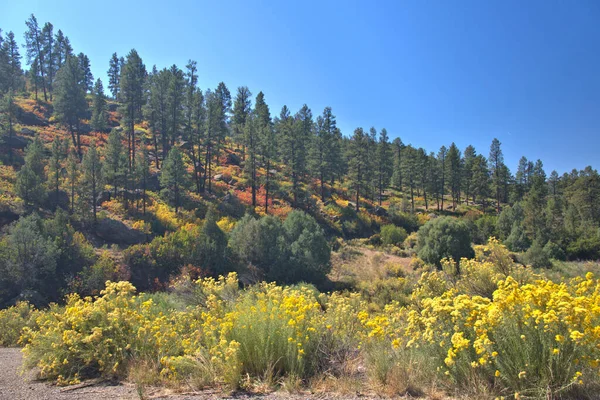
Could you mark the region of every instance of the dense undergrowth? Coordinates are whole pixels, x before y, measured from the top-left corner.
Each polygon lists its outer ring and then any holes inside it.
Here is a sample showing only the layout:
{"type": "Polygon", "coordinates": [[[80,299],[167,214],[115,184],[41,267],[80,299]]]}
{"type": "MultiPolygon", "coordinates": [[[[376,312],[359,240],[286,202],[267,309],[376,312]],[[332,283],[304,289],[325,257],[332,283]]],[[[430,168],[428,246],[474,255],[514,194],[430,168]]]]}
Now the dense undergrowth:
{"type": "Polygon", "coordinates": [[[592,398],[599,388],[600,336],[600,280],[593,273],[557,282],[513,262],[508,251],[494,239],[484,246],[476,246],[475,260],[443,261],[441,270],[422,268],[415,272],[416,279],[398,274],[387,279],[406,288],[380,308],[360,293],[319,293],[312,285],[282,286],[264,283],[242,288],[235,273],[223,277],[194,280],[183,275],[172,282],[168,293],[138,294],[129,282],[110,282],[98,297],[69,296],[65,305],[37,311],[25,303],[0,311],[0,342],[6,345],[23,344],[27,367],[38,367],[41,377],[65,384],[92,377],[130,379],[138,383],[199,388],[213,386],[230,389],[254,389],[258,386],[295,388],[304,385],[317,387],[319,382],[329,381],[329,390],[339,390],[342,381],[350,379],[360,383],[360,390],[392,394],[426,395],[435,390],[454,395],[487,398],[506,396],[517,398],[592,398]]]}

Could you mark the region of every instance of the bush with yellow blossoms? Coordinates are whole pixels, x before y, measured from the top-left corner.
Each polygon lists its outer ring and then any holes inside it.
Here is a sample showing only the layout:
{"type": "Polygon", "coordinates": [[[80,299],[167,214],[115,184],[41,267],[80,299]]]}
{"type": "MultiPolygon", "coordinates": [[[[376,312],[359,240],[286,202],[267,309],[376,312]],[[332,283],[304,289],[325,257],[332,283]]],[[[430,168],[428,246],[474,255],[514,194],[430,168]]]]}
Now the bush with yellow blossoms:
{"type": "Polygon", "coordinates": [[[558,284],[541,278],[531,283],[521,284],[510,276],[498,283],[498,288],[491,299],[475,295],[459,294],[456,289],[451,289],[440,296],[421,300],[419,309],[409,310],[408,323],[403,333],[409,347],[418,347],[428,352],[437,360],[439,370],[452,382],[460,386],[473,382],[475,377],[502,392],[537,397],[577,390],[584,384],[595,385],[598,381],[598,365],[600,357],[600,281],[589,272],[585,278],[578,278],[558,284]]]}
{"type": "Polygon", "coordinates": [[[165,356],[181,354],[183,350],[181,338],[193,329],[196,322],[189,313],[168,313],[155,305],[151,297],[144,295],[136,296],[134,287],[129,282],[107,283],[106,288],[98,298],[80,298],[77,294],[70,295],[64,308],[51,309],[37,317],[38,330],[25,328],[22,340],[25,345],[24,350],[26,366],[39,368],[41,377],[71,383],[82,377],[99,376],[125,378],[130,361],[141,359],[158,360],[165,356]]]}

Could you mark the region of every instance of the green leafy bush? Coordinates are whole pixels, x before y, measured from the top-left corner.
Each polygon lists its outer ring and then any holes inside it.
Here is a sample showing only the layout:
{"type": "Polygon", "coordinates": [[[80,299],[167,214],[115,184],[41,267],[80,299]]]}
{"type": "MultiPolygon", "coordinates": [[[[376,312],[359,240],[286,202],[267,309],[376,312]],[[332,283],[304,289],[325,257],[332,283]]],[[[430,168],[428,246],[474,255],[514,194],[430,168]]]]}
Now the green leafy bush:
{"type": "Polygon", "coordinates": [[[451,217],[440,217],[428,222],[418,230],[417,252],[418,256],[428,263],[440,267],[442,258],[450,258],[457,262],[463,257],[470,258],[474,257],[474,251],[471,245],[471,238],[469,228],[465,222],[451,217]]]}
{"type": "Polygon", "coordinates": [[[386,225],[381,228],[381,234],[380,232],[382,243],[385,245],[398,245],[402,243],[408,236],[408,235],[405,229],[394,225],[386,225]]]}

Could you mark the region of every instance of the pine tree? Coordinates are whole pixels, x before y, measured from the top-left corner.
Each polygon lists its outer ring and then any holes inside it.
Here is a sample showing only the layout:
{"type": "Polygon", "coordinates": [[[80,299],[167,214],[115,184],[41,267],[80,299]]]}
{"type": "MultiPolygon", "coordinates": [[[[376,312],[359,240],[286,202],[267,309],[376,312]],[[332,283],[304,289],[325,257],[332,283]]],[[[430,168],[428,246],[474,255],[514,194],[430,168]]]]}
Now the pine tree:
{"type": "Polygon", "coordinates": [[[168,118],[169,122],[168,132],[169,142],[169,148],[174,145],[178,139],[181,132],[181,127],[183,123],[183,107],[185,96],[185,79],[183,71],[174,64],[169,71],[170,78],[167,95],[167,99],[169,110],[169,114],[168,118]]]}
{"type": "Polygon", "coordinates": [[[137,157],[135,175],[137,186],[141,191],[142,209],[143,215],[146,215],[147,197],[147,186],[148,180],[150,176],[148,153],[146,142],[142,142],[141,148],[136,157],[137,157]]]}
{"type": "Polygon", "coordinates": [[[141,119],[141,114],[144,98],[144,85],[147,73],[146,68],[136,50],[133,49],[128,53],[126,63],[121,67],[120,86],[120,100],[122,103],[122,113],[125,125],[127,126],[127,136],[128,148],[127,152],[129,172],[131,176],[135,162],[135,150],[136,146],[135,131],[135,123],[141,119]]]}
{"type": "Polygon", "coordinates": [[[49,182],[51,185],[50,189],[54,192],[54,200],[58,206],[58,204],[60,187],[63,176],[63,163],[66,157],[66,150],[69,146],[56,135],[52,144],[49,166],[50,179],[49,182]]]}
{"type": "Polygon", "coordinates": [[[316,128],[310,151],[310,166],[314,176],[319,179],[320,187],[320,193],[321,201],[325,203],[325,188],[324,184],[329,177],[333,176],[333,167],[332,162],[334,159],[333,153],[340,150],[335,145],[337,131],[336,120],[330,107],[326,107],[322,115],[317,118],[316,128]]]}
{"type": "Polygon", "coordinates": [[[168,153],[169,143],[168,136],[169,118],[168,93],[170,81],[170,73],[166,68],[158,72],[154,66],[153,71],[147,78],[148,96],[148,101],[144,109],[147,118],[152,132],[157,170],[159,167],[159,161],[158,136],[160,135],[160,140],[162,151],[162,160],[164,161],[168,153]]]}
{"type": "Polygon", "coordinates": [[[257,97],[255,109],[257,114],[258,136],[261,149],[261,155],[265,164],[265,178],[264,176],[265,197],[264,204],[265,214],[268,214],[268,206],[271,172],[271,164],[276,155],[276,138],[271,119],[268,105],[264,101],[264,95],[261,100],[257,97]]]}
{"type": "Polygon", "coordinates": [[[221,81],[215,91],[215,94],[219,101],[220,110],[218,111],[219,121],[218,129],[215,133],[217,138],[216,151],[216,159],[218,164],[218,162],[223,144],[228,133],[229,115],[231,111],[231,95],[226,85],[221,81]]]}
{"type": "Polygon", "coordinates": [[[9,90],[2,98],[0,104],[0,128],[2,128],[2,135],[6,146],[8,150],[9,160],[11,165],[13,161],[13,152],[12,143],[14,135],[14,127],[16,108],[14,101],[12,90],[9,90]]]}
{"type": "Polygon", "coordinates": [[[55,51],[55,42],[53,32],[53,25],[47,21],[42,29],[41,33],[42,49],[44,56],[45,64],[44,68],[47,73],[47,84],[48,90],[50,94],[50,99],[52,102],[52,89],[54,77],[57,71],[55,63],[56,56],[55,51]]]}
{"type": "Polygon", "coordinates": [[[365,134],[362,128],[356,128],[350,141],[349,156],[349,178],[354,189],[355,193],[355,209],[358,213],[359,209],[360,194],[362,190],[364,196],[364,190],[367,176],[365,176],[366,168],[367,141],[369,140],[365,134]]]}
{"type": "Polygon", "coordinates": [[[72,56],[72,49],[68,37],[64,36],[63,32],[59,29],[56,35],[55,40],[55,52],[54,50],[55,58],[55,64],[58,71],[66,61],[67,57],[72,56]]]}
{"type": "Polygon", "coordinates": [[[203,97],[202,92],[197,87],[197,82],[198,78],[196,74],[197,70],[197,65],[196,61],[190,60],[186,66],[187,71],[186,74],[187,79],[185,92],[186,91],[184,107],[184,122],[185,120],[184,135],[185,147],[194,166],[194,180],[196,187],[196,192],[200,193],[201,189],[200,182],[200,164],[199,160],[200,156],[200,140],[199,136],[202,125],[202,121],[197,119],[198,108],[202,106],[203,97]]]}
{"type": "Polygon", "coordinates": [[[472,189],[473,167],[474,161],[477,154],[476,153],[475,149],[472,145],[468,145],[464,152],[463,159],[462,178],[462,182],[464,190],[465,198],[468,201],[470,197],[472,189]]]}
{"type": "Polygon", "coordinates": [[[15,191],[24,201],[27,205],[40,205],[44,200],[46,192],[44,187],[46,179],[44,160],[44,148],[40,138],[36,136],[33,142],[28,145],[25,151],[25,163],[17,175],[15,186],[15,191]]]}
{"type": "MultiPolygon", "coordinates": [[[[127,172],[127,159],[122,142],[122,138],[120,132],[113,129],[109,135],[105,148],[104,167],[103,175],[107,183],[113,187],[113,195],[116,199],[118,195],[118,189],[127,186],[125,181],[127,172]]],[[[126,202],[126,198],[122,199],[126,202]]]]}
{"type": "Polygon", "coordinates": [[[13,32],[8,32],[6,39],[1,41],[0,50],[0,58],[4,58],[0,62],[0,93],[9,90],[15,93],[22,85],[21,56],[18,49],[18,45],[14,37],[13,32]],[[2,79],[3,77],[6,81],[2,84],[2,79]]]}
{"type": "Polygon", "coordinates": [[[431,167],[429,158],[426,152],[423,148],[419,148],[416,153],[417,173],[419,184],[421,188],[424,199],[425,205],[427,211],[429,206],[427,194],[430,188],[430,169],[431,167]]]}
{"type": "Polygon", "coordinates": [[[461,169],[461,156],[460,151],[456,145],[453,142],[448,150],[446,167],[447,165],[447,173],[452,199],[452,204],[453,210],[456,210],[456,206],[460,203],[460,193],[462,172],[461,169]]]}
{"type": "Polygon", "coordinates": [[[244,135],[245,139],[244,140],[247,146],[247,157],[244,166],[244,171],[251,189],[252,197],[252,204],[253,210],[256,206],[257,178],[258,139],[257,119],[255,111],[252,111],[248,116],[245,124],[244,135]]]}
{"type": "Polygon", "coordinates": [[[119,100],[120,82],[120,73],[121,75],[120,66],[120,62],[116,52],[112,56],[109,62],[109,69],[107,73],[109,78],[108,88],[110,91],[114,100],[119,100]]]}
{"type": "Polygon", "coordinates": [[[42,33],[39,27],[36,17],[32,14],[26,22],[28,29],[25,33],[27,62],[29,65],[36,64],[36,72],[42,76],[40,82],[42,85],[44,96],[44,100],[48,102],[46,83],[45,68],[42,33]]]}
{"type": "Polygon", "coordinates": [[[67,178],[69,183],[70,195],[69,194],[70,202],[70,213],[74,214],[76,189],[78,188],[80,179],[80,170],[79,157],[77,152],[73,146],[69,152],[67,159],[66,169],[67,173],[67,178]]]}
{"type": "Polygon", "coordinates": [[[439,196],[441,199],[441,210],[445,209],[444,208],[444,196],[447,182],[446,181],[446,176],[447,164],[446,160],[448,152],[447,148],[444,146],[442,146],[439,151],[437,157],[439,166],[438,170],[440,174],[439,185],[438,190],[439,188],[439,196]]]}
{"type": "Polygon", "coordinates": [[[418,153],[416,149],[410,145],[409,145],[404,148],[402,154],[402,175],[404,178],[404,182],[408,187],[410,192],[411,206],[411,210],[414,214],[415,210],[415,206],[414,201],[415,194],[414,192],[418,182],[419,172],[418,157],[418,153]]]}
{"type": "Polygon", "coordinates": [[[402,176],[402,157],[401,157],[404,146],[400,138],[397,138],[392,142],[394,155],[393,160],[393,171],[391,181],[391,185],[398,190],[402,190],[402,185],[403,181],[402,176]]]}
{"type": "Polygon", "coordinates": [[[86,116],[88,105],[86,100],[84,88],[80,80],[81,74],[77,58],[72,57],[68,57],[66,62],[57,74],[55,86],[55,93],[54,110],[57,120],[67,127],[71,135],[73,141],[73,145],[77,148],[79,156],[81,159],[80,120],[86,116]]]}
{"type": "Polygon", "coordinates": [[[379,205],[382,206],[383,197],[383,193],[389,185],[391,174],[391,168],[392,164],[391,159],[392,158],[390,145],[387,131],[384,127],[380,132],[376,158],[378,166],[377,170],[378,190],[379,205]]]}
{"type": "Polygon", "coordinates": [[[307,162],[307,149],[313,130],[312,112],[305,103],[295,117],[295,122],[293,130],[293,139],[288,144],[291,163],[290,167],[292,171],[292,179],[294,199],[294,205],[298,207],[298,198],[300,195],[300,185],[304,180],[308,169],[307,162]]]}
{"type": "Polygon", "coordinates": [[[238,143],[238,147],[241,143],[243,149],[242,154],[242,159],[245,159],[246,146],[245,139],[245,131],[246,123],[251,112],[251,98],[252,94],[246,86],[238,87],[236,97],[234,101],[232,123],[233,121],[233,130],[234,140],[238,143]]]}
{"type": "Polygon", "coordinates": [[[105,131],[107,127],[108,119],[106,100],[101,79],[99,77],[94,85],[93,96],[93,108],[91,121],[91,125],[93,129],[101,132],[105,131]]]}
{"type": "Polygon", "coordinates": [[[97,206],[96,204],[98,195],[103,183],[102,171],[103,167],[96,146],[95,140],[91,140],[88,150],[84,156],[81,164],[82,168],[82,180],[81,184],[82,194],[85,201],[92,209],[93,215],[93,220],[94,226],[97,222],[97,206]]]}
{"type": "Polygon", "coordinates": [[[476,155],[473,161],[472,168],[472,181],[471,185],[472,189],[473,202],[475,203],[478,197],[482,202],[482,211],[485,212],[486,200],[490,195],[490,176],[488,168],[488,163],[483,155],[476,155]]]}
{"type": "Polygon", "coordinates": [[[504,164],[504,160],[500,141],[496,138],[494,138],[490,147],[489,164],[489,168],[492,175],[492,184],[495,190],[496,196],[496,204],[497,212],[499,215],[500,211],[501,193],[503,182],[503,175],[502,171],[504,164]]]}
{"type": "Polygon", "coordinates": [[[80,81],[83,86],[85,93],[91,92],[93,87],[93,75],[91,71],[91,65],[88,56],[83,53],[79,53],[77,57],[79,64],[81,76],[80,74],[80,81]]]}
{"type": "Polygon", "coordinates": [[[218,97],[215,92],[207,91],[205,98],[206,98],[207,112],[206,131],[204,139],[205,161],[205,168],[202,186],[203,190],[208,184],[208,192],[212,193],[212,182],[213,162],[218,144],[218,137],[222,119],[222,105],[218,97]]]}
{"type": "Polygon", "coordinates": [[[162,188],[161,193],[175,208],[175,212],[177,213],[181,204],[182,194],[186,188],[187,182],[187,170],[183,161],[181,150],[175,145],[169,152],[169,153],[163,164],[163,167],[161,172],[160,181],[162,188]]]}

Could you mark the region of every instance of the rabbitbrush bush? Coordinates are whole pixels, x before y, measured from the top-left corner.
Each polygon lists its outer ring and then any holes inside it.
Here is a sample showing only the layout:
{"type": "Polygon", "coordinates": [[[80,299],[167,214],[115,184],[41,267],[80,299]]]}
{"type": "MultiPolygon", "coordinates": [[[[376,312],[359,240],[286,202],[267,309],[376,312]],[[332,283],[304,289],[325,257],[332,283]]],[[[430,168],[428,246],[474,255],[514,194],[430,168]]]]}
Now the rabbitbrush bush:
{"type": "Polygon", "coordinates": [[[424,271],[404,305],[393,301],[382,308],[372,307],[358,294],[319,294],[309,286],[285,287],[264,283],[241,291],[236,275],[185,282],[171,295],[138,295],[128,282],[108,283],[101,296],[94,298],[69,297],[65,307],[54,307],[40,314],[22,336],[27,365],[40,367],[41,376],[63,383],[75,382],[81,377],[100,376],[124,378],[133,365],[142,365],[165,383],[185,382],[187,386],[225,385],[235,388],[255,380],[273,383],[289,378],[307,381],[324,371],[329,376],[346,373],[351,365],[364,365],[373,385],[386,387],[390,393],[420,394],[420,388],[434,384],[454,393],[482,393],[521,398],[582,398],[598,392],[600,353],[600,281],[593,274],[557,283],[533,274],[531,269],[515,265],[504,247],[492,239],[486,246],[475,247],[476,259],[461,261],[462,270],[424,271]],[[186,308],[180,304],[182,298],[193,299],[186,308]]]}

